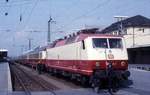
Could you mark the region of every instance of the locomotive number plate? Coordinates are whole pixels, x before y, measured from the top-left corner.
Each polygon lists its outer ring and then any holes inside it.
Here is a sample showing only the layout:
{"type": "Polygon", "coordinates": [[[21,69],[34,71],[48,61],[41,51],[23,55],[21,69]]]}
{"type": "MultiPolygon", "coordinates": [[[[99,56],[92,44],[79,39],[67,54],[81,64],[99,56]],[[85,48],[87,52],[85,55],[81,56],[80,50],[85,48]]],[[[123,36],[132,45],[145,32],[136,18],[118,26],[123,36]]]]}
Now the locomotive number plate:
{"type": "Polygon", "coordinates": [[[108,58],[110,59],[114,59],[114,55],[112,54],[108,54],[108,58]]]}

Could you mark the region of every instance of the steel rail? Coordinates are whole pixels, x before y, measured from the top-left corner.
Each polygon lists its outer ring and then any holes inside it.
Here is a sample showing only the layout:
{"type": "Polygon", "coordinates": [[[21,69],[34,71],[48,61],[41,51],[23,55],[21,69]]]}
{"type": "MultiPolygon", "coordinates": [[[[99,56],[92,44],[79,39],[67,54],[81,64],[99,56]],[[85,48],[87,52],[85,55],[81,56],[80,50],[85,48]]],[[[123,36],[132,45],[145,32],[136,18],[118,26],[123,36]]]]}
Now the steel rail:
{"type": "MultiPolygon", "coordinates": [[[[21,79],[18,73],[19,72],[15,72],[15,74],[13,71],[13,73],[21,86],[24,90],[26,95],[31,95],[31,92],[30,91],[25,85],[21,79]]],[[[11,67],[13,68],[15,67],[11,67]]],[[[13,70],[14,70],[15,69],[13,69],[13,70]]]]}
{"type": "MultiPolygon", "coordinates": [[[[48,90],[50,92],[54,95],[56,95],[56,93],[52,90],[54,89],[47,87],[49,86],[43,85],[47,83],[43,83],[43,81],[46,82],[45,80],[40,80],[42,79],[38,78],[31,77],[28,73],[23,70],[24,69],[19,68],[18,64],[15,64],[17,68],[18,69],[22,72],[29,78],[33,81],[44,89],[48,90]]],[[[37,75],[36,77],[38,77],[37,75]]]]}

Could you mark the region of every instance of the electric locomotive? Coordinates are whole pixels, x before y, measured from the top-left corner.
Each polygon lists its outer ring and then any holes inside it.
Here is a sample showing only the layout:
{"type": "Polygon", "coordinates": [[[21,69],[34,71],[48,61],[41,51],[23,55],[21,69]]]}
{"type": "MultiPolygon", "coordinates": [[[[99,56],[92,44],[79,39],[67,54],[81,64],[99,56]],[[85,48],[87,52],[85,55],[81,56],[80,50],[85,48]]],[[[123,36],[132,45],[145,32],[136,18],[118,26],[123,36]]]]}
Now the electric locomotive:
{"type": "Polygon", "coordinates": [[[119,80],[128,79],[129,75],[130,77],[130,73],[128,70],[128,59],[127,50],[125,46],[125,42],[123,37],[121,36],[108,35],[100,34],[94,31],[89,29],[90,30],[83,30],[77,33],[64,38],[65,39],[60,39],[55,41],[51,44],[47,46],[43,47],[38,50],[33,50],[33,51],[26,54],[26,59],[21,62],[27,63],[33,66],[38,66],[38,70],[42,70],[46,70],[54,74],[58,75],[62,75],[66,77],[70,77],[71,79],[75,79],[79,81],[84,85],[88,83],[92,85],[95,88],[100,87],[103,81],[108,79],[108,70],[111,63],[111,67],[115,73],[114,72],[114,77],[115,77],[119,80]],[[45,69],[39,69],[41,68],[39,67],[44,68],[45,69]]]}

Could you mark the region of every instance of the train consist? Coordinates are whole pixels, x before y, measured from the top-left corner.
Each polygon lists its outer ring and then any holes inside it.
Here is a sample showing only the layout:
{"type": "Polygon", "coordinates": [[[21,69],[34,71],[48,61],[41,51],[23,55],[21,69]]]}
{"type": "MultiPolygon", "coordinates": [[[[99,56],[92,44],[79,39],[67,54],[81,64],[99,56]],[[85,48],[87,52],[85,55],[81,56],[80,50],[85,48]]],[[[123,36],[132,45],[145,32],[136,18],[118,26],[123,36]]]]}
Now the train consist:
{"type": "Polygon", "coordinates": [[[7,56],[8,50],[4,49],[0,49],[0,62],[6,62],[7,60],[7,56]]]}
{"type": "Polygon", "coordinates": [[[72,78],[70,79],[75,79],[81,82],[81,84],[85,85],[85,84],[89,83],[94,87],[100,87],[103,81],[107,80],[109,76],[108,76],[110,65],[114,73],[110,73],[114,76],[119,80],[128,79],[128,78],[130,74],[128,70],[128,58],[127,51],[125,45],[124,39],[120,36],[116,36],[99,34],[95,30],[86,29],[81,31],[76,34],[71,35],[62,39],[57,40],[47,46],[43,47],[40,47],[26,53],[18,57],[17,61],[20,63],[28,65],[33,67],[37,67],[37,71],[46,70],[54,74],[66,76],[72,78]]]}

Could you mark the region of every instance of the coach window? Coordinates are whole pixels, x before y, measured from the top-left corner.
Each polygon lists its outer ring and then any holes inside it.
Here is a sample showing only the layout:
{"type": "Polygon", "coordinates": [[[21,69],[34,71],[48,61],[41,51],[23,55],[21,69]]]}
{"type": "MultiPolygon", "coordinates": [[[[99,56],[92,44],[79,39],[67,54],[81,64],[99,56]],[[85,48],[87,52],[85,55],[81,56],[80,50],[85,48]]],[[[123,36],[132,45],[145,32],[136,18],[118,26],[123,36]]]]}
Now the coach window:
{"type": "Polygon", "coordinates": [[[82,41],[82,48],[84,51],[85,47],[85,43],[83,39],[82,41]]]}

